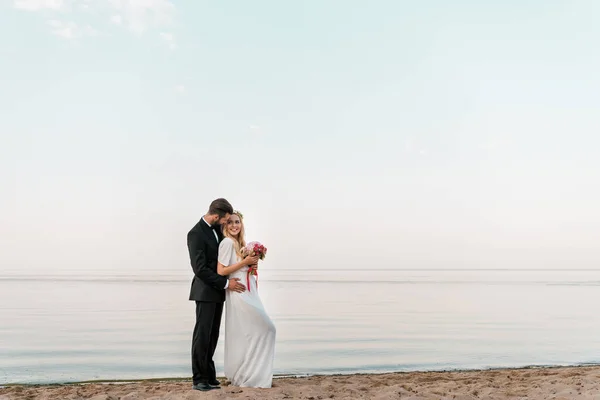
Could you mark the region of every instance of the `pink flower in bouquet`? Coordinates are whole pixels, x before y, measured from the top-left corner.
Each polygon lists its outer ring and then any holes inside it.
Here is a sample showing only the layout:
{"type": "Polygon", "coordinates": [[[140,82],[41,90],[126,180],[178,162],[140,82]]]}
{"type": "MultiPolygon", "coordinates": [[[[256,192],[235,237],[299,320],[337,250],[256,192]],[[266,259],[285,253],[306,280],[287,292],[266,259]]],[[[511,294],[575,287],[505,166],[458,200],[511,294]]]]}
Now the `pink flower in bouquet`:
{"type": "Polygon", "coordinates": [[[242,249],[242,256],[245,257],[249,255],[252,256],[258,256],[260,260],[264,260],[264,257],[265,259],[267,253],[267,249],[264,245],[259,242],[255,241],[251,242],[250,242],[243,248],[242,249]]]}

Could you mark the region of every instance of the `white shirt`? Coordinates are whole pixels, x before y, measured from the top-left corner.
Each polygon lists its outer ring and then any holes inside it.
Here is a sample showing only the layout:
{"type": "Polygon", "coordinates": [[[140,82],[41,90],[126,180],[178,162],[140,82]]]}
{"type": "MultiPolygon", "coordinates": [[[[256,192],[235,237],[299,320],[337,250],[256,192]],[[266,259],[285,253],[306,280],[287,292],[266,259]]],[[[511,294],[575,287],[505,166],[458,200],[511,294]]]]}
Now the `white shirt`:
{"type": "MultiPolygon", "coordinates": [[[[213,231],[215,238],[217,242],[218,244],[219,242],[218,236],[215,230],[213,228],[213,231]]],[[[212,228],[212,225],[205,220],[203,215],[202,219],[208,226],[212,228]]],[[[229,280],[228,279],[224,288],[225,289],[227,289],[229,284],[229,280]]]]}

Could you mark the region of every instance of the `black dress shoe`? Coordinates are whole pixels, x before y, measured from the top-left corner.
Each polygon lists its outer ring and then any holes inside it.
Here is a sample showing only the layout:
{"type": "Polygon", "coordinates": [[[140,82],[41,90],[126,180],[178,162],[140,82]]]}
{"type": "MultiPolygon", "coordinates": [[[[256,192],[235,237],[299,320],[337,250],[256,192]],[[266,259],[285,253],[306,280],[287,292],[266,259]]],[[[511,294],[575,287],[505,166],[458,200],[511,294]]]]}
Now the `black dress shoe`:
{"type": "Polygon", "coordinates": [[[211,387],[215,388],[219,388],[220,387],[220,383],[219,381],[215,379],[214,381],[209,381],[209,383],[208,383],[211,387]]]}
{"type": "Polygon", "coordinates": [[[209,391],[213,389],[213,387],[206,383],[197,383],[199,384],[194,384],[193,387],[194,390],[205,391],[209,391]]]}

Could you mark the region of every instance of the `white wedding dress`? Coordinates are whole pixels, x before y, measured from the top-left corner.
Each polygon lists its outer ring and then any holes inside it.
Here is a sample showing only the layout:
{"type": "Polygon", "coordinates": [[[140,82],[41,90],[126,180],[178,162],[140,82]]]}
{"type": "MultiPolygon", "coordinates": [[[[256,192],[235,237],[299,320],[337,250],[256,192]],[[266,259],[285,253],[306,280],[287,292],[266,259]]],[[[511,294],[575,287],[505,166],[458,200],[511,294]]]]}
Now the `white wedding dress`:
{"type": "MultiPolygon", "coordinates": [[[[249,280],[249,285],[243,293],[226,290],[225,315],[225,327],[224,364],[225,376],[230,380],[232,385],[242,387],[270,388],[272,384],[274,355],[276,334],[276,328],[265,310],[258,293],[255,276],[247,274],[248,267],[246,266],[228,276],[231,278],[238,278],[246,287],[249,280]]],[[[239,262],[232,239],[225,237],[219,245],[218,261],[226,267],[239,262]]]]}

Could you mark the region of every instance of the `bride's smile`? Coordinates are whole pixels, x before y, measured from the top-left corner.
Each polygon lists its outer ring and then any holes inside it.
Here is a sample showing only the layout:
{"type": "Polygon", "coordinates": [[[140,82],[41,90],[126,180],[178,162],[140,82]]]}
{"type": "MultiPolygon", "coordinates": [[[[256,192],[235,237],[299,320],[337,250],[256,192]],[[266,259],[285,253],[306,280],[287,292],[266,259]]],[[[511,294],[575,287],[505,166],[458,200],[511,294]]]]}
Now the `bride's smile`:
{"type": "Polygon", "coordinates": [[[227,228],[226,228],[228,232],[231,236],[236,237],[240,233],[241,227],[241,221],[239,217],[237,215],[233,214],[227,223],[227,228]]]}

